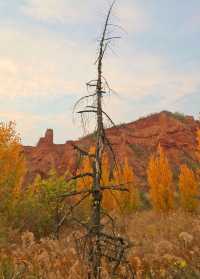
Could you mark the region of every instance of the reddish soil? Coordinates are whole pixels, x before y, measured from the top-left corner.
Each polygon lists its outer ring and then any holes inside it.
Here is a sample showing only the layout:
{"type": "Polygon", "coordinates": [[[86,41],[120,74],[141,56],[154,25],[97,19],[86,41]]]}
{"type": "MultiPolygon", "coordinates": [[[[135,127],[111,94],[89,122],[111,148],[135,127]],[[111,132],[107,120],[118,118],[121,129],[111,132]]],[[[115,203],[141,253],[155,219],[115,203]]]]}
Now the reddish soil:
{"type": "MultiPolygon", "coordinates": [[[[200,122],[189,116],[183,116],[165,111],[126,124],[120,125],[116,127],[107,129],[106,134],[112,144],[118,161],[121,162],[127,157],[140,183],[145,186],[146,182],[146,170],[148,161],[150,156],[156,149],[159,143],[165,150],[173,169],[176,178],[180,164],[185,163],[190,167],[194,169],[200,167],[196,155],[196,131],[200,126],[200,122]]],[[[72,145],[72,141],[68,141],[63,144],[53,144],[53,131],[48,129],[44,137],[40,138],[38,144],[34,147],[28,146],[24,146],[25,155],[27,159],[28,169],[27,182],[31,182],[38,173],[43,177],[47,177],[50,169],[55,168],[59,174],[63,174],[68,168],[73,174],[76,171],[78,154],[72,145]]],[[[91,146],[95,139],[95,135],[89,135],[77,141],[73,141],[74,144],[78,145],[87,150],[91,146]]]]}

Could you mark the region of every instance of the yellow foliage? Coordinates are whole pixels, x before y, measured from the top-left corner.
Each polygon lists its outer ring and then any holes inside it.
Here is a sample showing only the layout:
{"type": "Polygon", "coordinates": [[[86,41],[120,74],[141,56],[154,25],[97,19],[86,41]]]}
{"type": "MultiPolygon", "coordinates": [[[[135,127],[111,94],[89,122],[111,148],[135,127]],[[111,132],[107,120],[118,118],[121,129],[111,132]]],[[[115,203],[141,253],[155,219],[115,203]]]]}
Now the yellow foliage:
{"type": "Polygon", "coordinates": [[[128,159],[126,158],[124,163],[123,170],[123,182],[125,186],[125,188],[127,188],[129,192],[127,192],[121,193],[121,202],[125,211],[130,211],[134,209],[137,209],[139,205],[139,195],[138,190],[135,184],[135,177],[133,171],[128,162],[128,159]]]}
{"type": "Polygon", "coordinates": [[[150,196],[152,204],[155,209],[159,211],[167,211],[173,208],[174,198],[173,186],[172,181],[172,172],[169,165],[167,157],[165,155],[163,150],[159,144],[159,146],[156,154],[152,155],[148,166],[148,172],[147,170],[148,178],[148,182],[150,190],[150,196]]]}
{"type": "Polygon", "coordinates": [[[21,187],[26,170],[25,161],[22,150],[22,147],[20,143],[20,139],[15,130],[15,123],[12,122],[6,123],[1,122],[0,125],[0,180],[0,196],[1,200],[9,194],[13,194],[15,197],[19,195],[21,190],[21,187]]]}
{"type": "MultiPolygon", "coordinates": [[[[104,153],[102,161],[102,181],[101,181],[103,186],[111,186],[112,184],[112,183],[110,179],[110,166],[108,156],[104,153]]],[[[113,210],[115,207],[115,200],[113,195],[113,191],[111,191],[105,190],[103,194],[103,199],[102,203],[104,208],[108,210],[113,210]]]]}
{"type": "MultiPolygon", "coordinates": [[[[197,153],[196,151],[197,157],[200,163],[200,129],[198,129],[197,132],[197,153]]],[[[199,180],[200,178],[200,168],[198,168],[196,172],[198,176],[199,180]]]]}
{"type": "MultiPolygon", "coordinates": [[[[82,160],[79,168],[77,171],[77,175],[87,173],[91,173],[92,171],[92,159],[87,156],[85,156],[82,160]]],[[[77,191],[81,191],[84,189],[90,189],[92,186],[93,181],[92,177],[86,176],[87,177],[83,177],[77,180],[76,185],[76,187],[77,191]]],[[[90,208],[90,197],[87,197],[82,203],[83,209],[87,214],[90,208]]],[[[90,154],[94,154],[95,148],[93,147],[91,147],[89,151],[90,154]]]]}
{"type": "Polygon", "coordinates": [[[107,186],[109,185],[110,181],[110,168],[109,159],[107,155],[106,154],[106,153],[103,154],[102,163],[102,175],[101,179],[102,185],[107,186]]]}
{"type": "Polygon", "coordinates": [[[198,142],[197,148],[199,156],[200,159],[200,129],[198,129],[197,134],[197,144],[198,142]]]}
{"type": "MultiPolygon", "coordinates": [[[[123,210],[123,207],[121,201],[122,203],[121,197],[124,193],[125,192],[115,191],[111,191],[112,195],[112,201],[114,209],[120,212],[124,211],[123,210]]],[[[111,185],[122,185],[124,182],[123,178],[123,174],[122,169],[118,167],[119,168],[115,168],[113,172],[113,176],[111,181],[111,185]]]]}
{"type": "Polygon", "coordinates": [[[194,172],[187,167],[186,165],[182,165],[180,169],[179,183],[179,187],[181,202],[181,206],[186,210],[191,211],[195,211],[197,208],[198,204],[198,200],[197,198],[199,194],[198,182],[196,178],[195,177],[194,172]]]}
{"type": "MultiPolygon", "coordinates": [[[[123,187],[128,188],[129,192],[123,192],[112,190],[105,190],[103,194],[103,198],[102,203],[104,208],[110,211],[115,210],[120,208],[120,211],[136,209],[139,204],[139,196],[137,188],[135,186],[135,178],[132,169],[129,165],[127,159],[125,159],[124,164],[122,169],[118,168],[113,171],[113,176],[111,179],[111,169],[109,159],[106,153],[104,153],[102,159],[102,168],[101,185],[106,186],[111,186],[120,185],[123,187]]],[[[86,156],[82,161],[79,169],[78,170],[77,174],[92,172],[92,159],[86,156]]],[[[91,177],[84,177],[78,180],[76,185],[78,191],[91,188],[93,181],[91,177]]],[[[90,201],[88,197],[83,204],[85,204],[84,209],[89,209],[90,201]]],[[[95,150],[93,146],[90,150],[91,155],[92,153],[93,155],[95,150]]]]}
{"type": "Polygon", "coordinates": [[[125,188],[128,189],[128,192],[117,192],[116,195],[116,199],[118,203],[117,206],[121,208],[120,209],[122,213],[127,213],[138,208],[139,204],[140,203],[138,190],[135,184],[135,178],[134,173],[128,162],[128,158],[125,158],[124,163],[122,169],[118,169],[118,170],[114,172],[113,178],[113,182],[111,182],[115,185],[120,185],[125,188]]]}

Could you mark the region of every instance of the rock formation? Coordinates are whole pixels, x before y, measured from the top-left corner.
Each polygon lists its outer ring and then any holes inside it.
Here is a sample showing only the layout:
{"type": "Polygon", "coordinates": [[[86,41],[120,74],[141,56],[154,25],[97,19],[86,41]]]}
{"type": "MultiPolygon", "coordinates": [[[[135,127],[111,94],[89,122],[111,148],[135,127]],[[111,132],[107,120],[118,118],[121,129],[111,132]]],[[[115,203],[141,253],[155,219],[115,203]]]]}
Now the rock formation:
{"type": "MultiPolygon", "coordinates": [[[[182,163],[186,163],[192,168],[196,168],[200,166],[197,160],[195,151],[196,145],[196,132],[199,127],[200,129],[200,122],[189,116],[185,116],[164,111],[163,112],[151,115],[133,122],[117,126],[117,127],[107,129],[106,132],[107,136],[113,145],[118,161],[121,162],[126,157],[127,157],[135,172],[141,185],[145,186],[146,182],[146,169],[150,155],[155,151],[159,143],[163,146],[174,169],[174,175],[177,175],[179,165],[182,163]]],[[[28,169],[27,182],[31,182],[38,173],[43,177],[47,177],[49,171],[53,168],[55,168],[59,174],[63,174],[68,168],[74,174],[76,170],[77,154],[72,145],[72,141],[68,141],[63,144],[53,144],[53,131],[49,128],[46,132],[44,137],[39,140],[39,141],[36,147],[24,146],[24,152],[27,159],[28,169]]],[[[91,146],[94,141],[95,137],[94,135],[89,135],[73,142],[87,150],[91,146]]]]}

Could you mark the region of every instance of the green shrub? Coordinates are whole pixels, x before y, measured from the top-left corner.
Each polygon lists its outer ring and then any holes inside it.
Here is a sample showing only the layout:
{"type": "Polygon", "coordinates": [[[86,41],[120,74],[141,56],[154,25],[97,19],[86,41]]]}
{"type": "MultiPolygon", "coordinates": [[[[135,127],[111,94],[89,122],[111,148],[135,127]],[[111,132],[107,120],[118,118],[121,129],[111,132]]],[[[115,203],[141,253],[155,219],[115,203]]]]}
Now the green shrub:
{"type": "Polygon", "coordinates": [[[15,271],[13,262],[12,261],[9,257],[4,257],[6,258],[1,259],[0,266],[0,276],[1,276],[0,278],[5,279],[10,279],[14,278],[19,279],[21,278],[19,273],[19,276],[18,276],[15,271]]]}
{"type": "Polygon", "coordinates": [[[13,208],[12,215],[8,216],[13,227],[17,227],[22,231],[30,231],[34,233],[36,237],[43,237],[57,232],[57,226],[61,219],[64,213],[65,209],[65,205],[60,198],[63,194],[74,189],[74,184],[70,184],[66,182],[65,176],[57,176],[56,171],[50,171],[49,178],[45,179],[41,179],[41,177],[37,176],[33,184],[29,186],[27,190],[23,193],[21,195],[18,200],[15,201],[13,208]]]}
{"type": "Polygon", "coordinates": [[[151,208],[152,207],[150,202],[149,195],[148,193],[144,191],[140,191],[140,208],[143,210],[147,210],[151,208]]]}
{"type": "Polygon", "coordinates": [[[183,122],[184,120],[185,122],[185,115],[182,113],[178,112],[174,112],[173,114],[172,112],[172,116],[176,119],[183,122]]]}

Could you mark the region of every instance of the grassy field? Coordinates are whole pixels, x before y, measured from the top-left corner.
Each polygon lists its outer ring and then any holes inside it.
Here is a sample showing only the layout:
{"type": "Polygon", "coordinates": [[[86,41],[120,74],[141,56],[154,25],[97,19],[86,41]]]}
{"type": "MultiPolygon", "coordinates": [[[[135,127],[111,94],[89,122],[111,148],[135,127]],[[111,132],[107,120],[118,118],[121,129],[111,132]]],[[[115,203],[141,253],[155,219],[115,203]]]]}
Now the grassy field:
{"type": "MultiPolygon", "coordinates": [[[[129,259],[138,279],[146,278],[200,278],[200,220],[198,215],[193,215],[185,213],[180,210],[166,214],[158,214],[150,210],[132,214],[121,219],[119,223],[119,231],[130,238],[132,244],[132,248],[129,255],[129,259]]],[[[49,279],[62,278],[84,279],[87,272],[83,264],[77,256],[74,244],[73,231],[69,228],[65,228],[62,232],[59,240],[48,238],[36,240],[31,232],[20,233],[5,226],[1,225],[0,236],[0,278],[10,279],[12,278],[49,279]]],[[[110,278],[106,267],[103,271],[103,278],[110,278]]],[[[121,278],[127,278],[121,269],[121,278]]]]}

